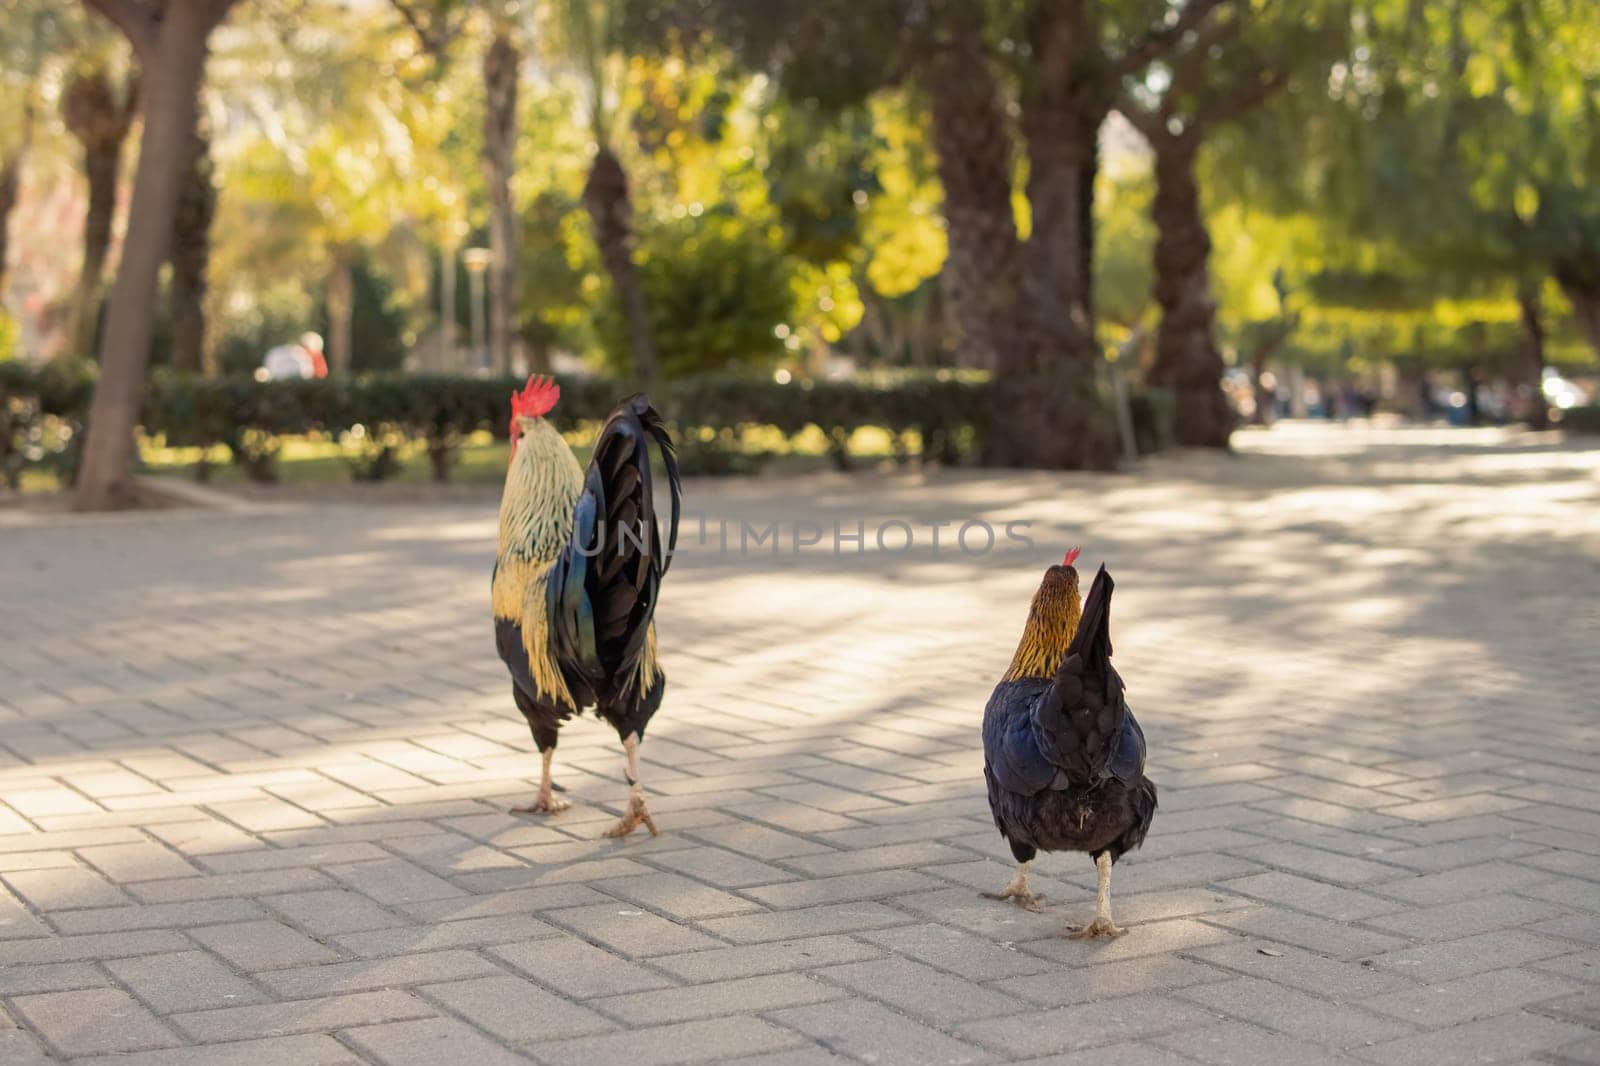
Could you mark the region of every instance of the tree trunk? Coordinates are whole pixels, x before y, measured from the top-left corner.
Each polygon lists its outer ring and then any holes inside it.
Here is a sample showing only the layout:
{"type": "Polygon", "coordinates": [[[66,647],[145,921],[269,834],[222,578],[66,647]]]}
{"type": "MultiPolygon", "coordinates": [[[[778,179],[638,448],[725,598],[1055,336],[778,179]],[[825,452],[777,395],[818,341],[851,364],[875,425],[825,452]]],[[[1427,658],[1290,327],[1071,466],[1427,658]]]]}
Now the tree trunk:
{"type": "Polygon", "coordinates": [[[1195,171],[1198,138],[1180,136],[1159,139],[1154,143],[1156,184],[1152,215],[1158,231],[1154,257],[1154,295],[1162,310],[1156,341],[1156,355],[1148,379],[1175,393],[1175,439],[1182,445],[1226,448],[1234,423],[1234,415],[1220,386],[1224,365],[1213,338],[1215,306],[1210,287],[1208,261],[1211,243],[1202,213],[1195,171]]]}
{"type": "Polygon", "coordinates": [[[656,357],[644,295],[633,256],[635,240],[632,228],[632,209],[627,177],[619,159],[609,147],[602,144],[598,148],[583,190],[583,202],[592,222],[596,241],[614,290],[628,321],[636,379],[643,388],[652,387],[656,377],[656,357]]]}
{"type": "Polygon", "coordinates": [[[1600,251],[1563,259],[1553,264],[1551,271],[1571,304],[1580,332],[1596,353],[1600,356],[1600,251]]]}
{"type": "Polygon", "coordinates": [[[1027,195],[1033,224],[1027,247],[1030,295],[1041,301],[1042,323],[1068,355],[1093,366],[1097,354],[1092,296],[1093,193],[1098,167],[1098,133],[1109,111],[1109,102],[1082,81],[1083,37],[1089,30],[1080,0],[1039,5],[1029,33],[1034,61],[1021,101],[1021,125],[1026,141],[1029,164],[1027,195]]]}
{"type": "Polygon", "coordinates": [[[1093,416],[1092,377],[1038,321],[1039,304],[1023,291],[1023,248],[1017,234],[1011,202],[1011,156],[998,87],[978,44],[979,36],[960,27],[930,73],[934,140],[944,192],[949,251],[940,279],[968,362],[991,368],[986,459],[991,465],[1052,468],[1109,467],[1116,461],[1113,434],[1093,416]]]}
{"type": "Polygon", "coordinates": [[[192,373],[206,372],[204,302],[207,286],[206,274],[209,258],[209,234],[215,212],[217,192],[212,182],[213,165],[209,152],[209,138],[202,128],[197,128],[191,138],[175,220],[170,257],[172,269],[169,293],[169,313],[172,335],[172,366],[178,371],[192,373]]]}
{"type": "Polygon", "coordinates": [[[1527,340],[1525,374],[1531,390],[1528,421],[1531,428],[1543,430],[1549,427],[1549,412],[1543,391],[1543,373],[1545,365],[1545,347],[1546,337],[1538,282],[1519,285],[1518,296],[1521,318],[1527,340]]]}
{"type": "Polygon", "coordinates": [[[329,323],[329,335],[327,339],[329,376],[334,377],[346,377],[351,373],[353,361],[352,342],[352,331],[354,292],[352,250],[341,246],[333,249],[329,275],[327,279],[325,300],[329,323]]]}
{"type": "Polygon", "coordinates": [[[226,4],[169,0],[159,21],[150,21],[143,65],[144,127],[120,266],[111,295],[100,353],[101,370],[90,407],[87,433],[74,504],[80,510],[115,509],[137,502],[132,478],[136,445],[135,435],[153,329],[153,313],[159,270],[166,257],[179,195],[186,149],[196,118],[197,92],[203,76],[209,33],[226,4]]]}
{"type": "Polygon", "coordinates": [[[0,293],[4,292],[10,229],[10,221],[18,199],[22,166],[25,154],[25,148],[20,147],[0,161],[0,293]]]}
{"type": "Polygon", "coordinates": [[[119,101],[105,69],[95,69],[77,74],[62,95],[62,115],[68,129],[81,146],[88,189],[88,201],[83,238],[83,256],[79,275],[70,298],[67,320],[70,356],[87,360],[95,351],[105,265],[111,242],[118,181],[123,147],[138,106],[138,79],[130,75],[119,101]]]}
{"type": "Polygon", "coordinates": [[[489,332],[491,363],[495,374],[510,374],[513,347],[517,333],[517,216],[511,189],[517,126],[518,75],[521,57],[504,26],[499,26],[482,63],[487,103],[484,128],[484,166],[490,201],[490,245],[493,257],[488,269],[489,303],[489,332]]]}

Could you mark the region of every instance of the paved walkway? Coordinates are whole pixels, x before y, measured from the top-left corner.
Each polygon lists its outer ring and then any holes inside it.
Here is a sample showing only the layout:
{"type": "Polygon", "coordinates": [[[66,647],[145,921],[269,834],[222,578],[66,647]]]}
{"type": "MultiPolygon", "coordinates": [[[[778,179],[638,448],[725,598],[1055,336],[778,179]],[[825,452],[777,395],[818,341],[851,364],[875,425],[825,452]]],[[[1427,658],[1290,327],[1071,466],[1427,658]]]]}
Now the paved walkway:
{"type": "Polygon", "coordinates": [[[486,615],[494,504],[288,508],[262,514],[168,513],[8,527],[0,535],[0,1060],[151,1064],[751,1063],[1293,1063],[1600,1062],[1600,452],[1533,437],[1290,426],[1242,439],[1242,457],[1178,457],[1120,477],[950,473],[693,484],[686,550],[668,579],[659,621],[672,688],[642,753],[661,838],[600,839],[625,797],[615,737],[589,719],[564,731],[556,767],[576,807],[551,820],[508,816],[538,768],[493,649],[486,615]],[[1010,873],[984,802],[976,724],[1043,566],[1077,542],[1118,574],[1117,656],[1147,735],[1162,805],[1146,847],[1117,867],[1113,900],[1129,935],[1106,944],[1060,936],[1092,911],[1092,868],[1084,856],[1043,856],[1035,876],[1050,905],[1037,915],[978,897],[1010,873]],[[967,519],[987,521],[999,543],[985,556],[948,549],[967,519]],[[795,521],[827,527],[821,543],[793,553],[795,521]],[[779,519],[779,551],[738,542],[779,519]],[[1006,521],[1030,522],[1031,549],[1006,540],[1006,521]],[[865,550],[832,534],[865,523],[865,550]]]}

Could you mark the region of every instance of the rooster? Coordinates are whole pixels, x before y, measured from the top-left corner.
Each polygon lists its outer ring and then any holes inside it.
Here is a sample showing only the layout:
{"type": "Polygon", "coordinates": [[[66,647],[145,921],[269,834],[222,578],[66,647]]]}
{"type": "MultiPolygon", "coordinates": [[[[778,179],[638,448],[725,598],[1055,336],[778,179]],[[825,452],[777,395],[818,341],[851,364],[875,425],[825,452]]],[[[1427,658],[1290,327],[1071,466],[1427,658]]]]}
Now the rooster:
{"type": "Polygon", "coordinates": [[[1060,565],[1049,567],[1033,599],[1021,641],[1010,666],[987,703],[982,726],[988,799],[996,824],[1018,863],[1014,878],[1002,892],[984,894],[1036,910],[1042,897],[1029,890],[1026,870],[1038,851],[1082,851],[1092,855],[1099,875],[1095,921],[1071,932],[1072,938],[1120,936],[1123,932],[1112,921],[1109,893],[1111,867],[1123,854],[1142,845],[1157,806],[1157,786],[1143,775],[1146,739],[1125,702],[1123,682],[1110,662],[1109,608],[1114,582],[1102,565],[1085,602],[1080,599],[1078,572],[1073,565],[1080,551],[1073,547],[1060,565]]]}
{"type": "Polygon", "coordinates": [[[546,417],[560,397],[554,381],[534,376],[511,399],[511,455],[499,512],[498,554],[492,580],[492,604],[498,650],[512,676],[514,701],[528,722],[542,762],[539,791],[533,803],[513,810],[554,814],[571,806],[554,795],[551,768],[559,727],[586,706],[616,729],[625,753],[629,794],[626,812],[606,836],[623,837],[642,824],[657,834],[639,779],[638,750],[648,722],[661,703],[666,679],[658,661],[653,617],[659,588],[677,539],[682,490],[673,446],[660,415],[641,394],[618,403],[603,424],[587,472],[546,417]],[[658,528],[648,444],[655,441],[670,484],[671,510],[665,549],[658,528]]]}

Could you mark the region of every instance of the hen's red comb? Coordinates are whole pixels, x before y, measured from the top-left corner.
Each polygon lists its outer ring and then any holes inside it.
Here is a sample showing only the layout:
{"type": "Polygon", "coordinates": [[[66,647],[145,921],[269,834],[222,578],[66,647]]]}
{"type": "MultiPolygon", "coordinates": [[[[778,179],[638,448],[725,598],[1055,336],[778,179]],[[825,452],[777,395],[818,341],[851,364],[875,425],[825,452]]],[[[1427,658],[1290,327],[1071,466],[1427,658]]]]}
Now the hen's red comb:
{"type": "Polygon", "coordinates": [[[560,396],[559,386],[552,378],[545,376],[533,375],[528,380],[523,390],[512,393],[511,404],[513,418],[524,417],[530,418],[544,416],[555,406],[560,396]]]}
{"type": "Polygon", "coordinates": [[[1080,548],[1076,546],[1066,552],[1062,565],[1067,566],[1073,565],[1080,553],[1080,548]]]}

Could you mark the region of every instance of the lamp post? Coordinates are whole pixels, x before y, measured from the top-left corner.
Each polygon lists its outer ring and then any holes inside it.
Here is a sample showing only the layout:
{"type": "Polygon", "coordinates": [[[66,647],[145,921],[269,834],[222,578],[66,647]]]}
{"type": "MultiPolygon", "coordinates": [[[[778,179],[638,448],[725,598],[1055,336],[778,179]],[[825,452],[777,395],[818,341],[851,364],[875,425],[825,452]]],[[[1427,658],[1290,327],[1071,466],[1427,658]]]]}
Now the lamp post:
{"type": "Polygon", "coordinates": [[[482,247],[473,247],[465,250],[462,257],[469,276],[473,364],[475,370],[487,367],[485,343],[485,326],[486,316],[484,302],[485,297],[484,276],[492,260],[492,250],[482,247]]]}

